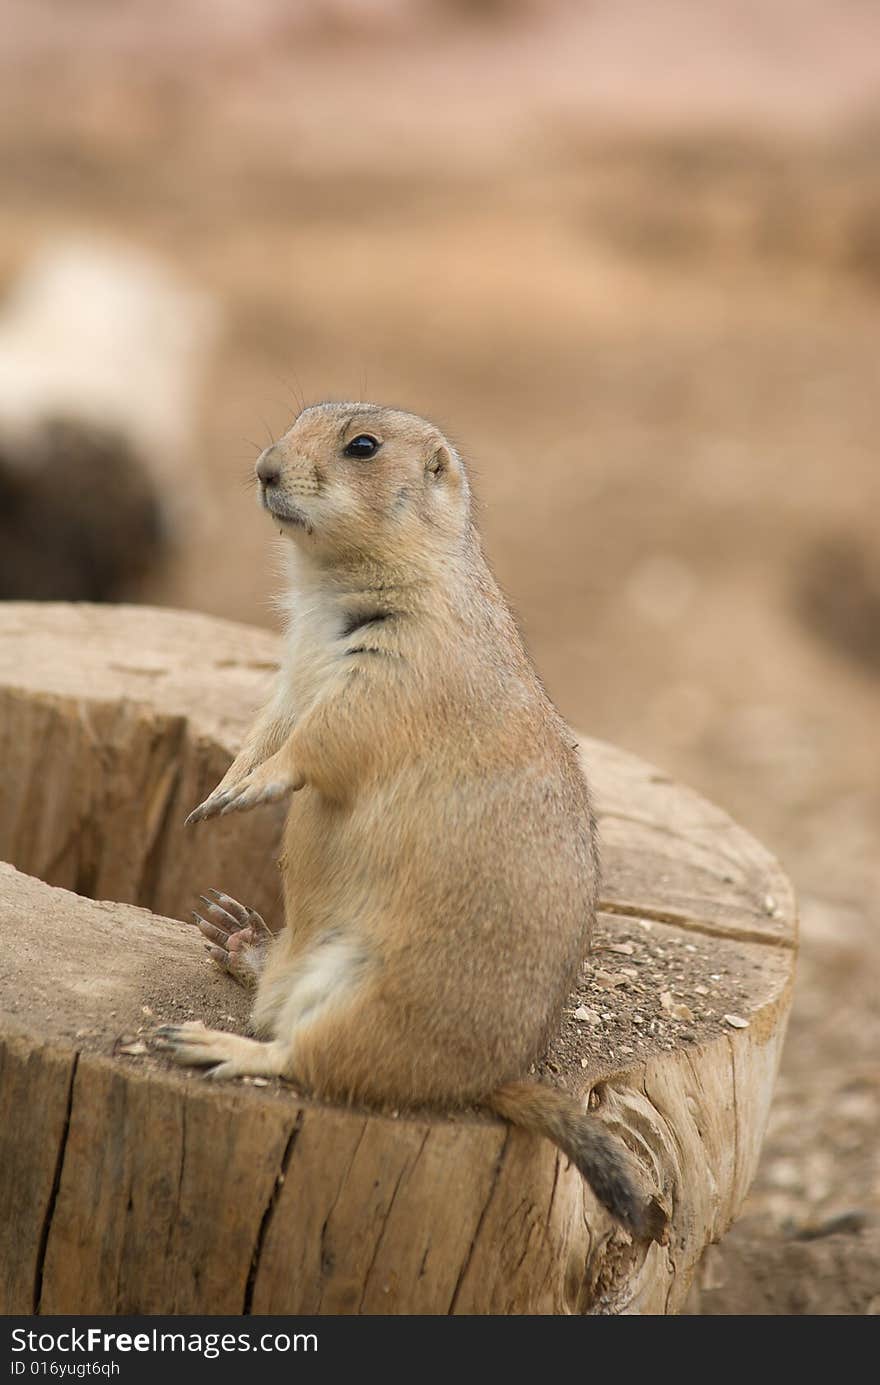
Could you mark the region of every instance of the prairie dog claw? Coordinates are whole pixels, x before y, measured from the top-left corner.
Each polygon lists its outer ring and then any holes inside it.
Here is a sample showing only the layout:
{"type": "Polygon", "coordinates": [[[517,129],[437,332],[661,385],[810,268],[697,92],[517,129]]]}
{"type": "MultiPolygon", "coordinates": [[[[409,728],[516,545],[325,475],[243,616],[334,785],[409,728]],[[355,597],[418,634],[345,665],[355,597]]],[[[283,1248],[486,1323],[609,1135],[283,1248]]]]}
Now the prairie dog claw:
{"type": "Polygon", "coordinates": [[[273,935],[261,916],[223,892],[211,889],[212,899],[205,895],[198,896],[205,907],[205,914],[193,910],[193,920],[206,940],[206,949],[213,960],[239,983],[250,989],[255,985],[264,962],[266,949],[273,935]]]}
{"type": "Polygon", "coordinates": [[[244,812],[262,804],[278,802],[304,786],[304,777],[290,769],[287,757],[279,752],[232,784],[225,787],[220,786],[186,818],[186,825],[191,825],[212,817],[225,815],[231,812],[244,812]]]}

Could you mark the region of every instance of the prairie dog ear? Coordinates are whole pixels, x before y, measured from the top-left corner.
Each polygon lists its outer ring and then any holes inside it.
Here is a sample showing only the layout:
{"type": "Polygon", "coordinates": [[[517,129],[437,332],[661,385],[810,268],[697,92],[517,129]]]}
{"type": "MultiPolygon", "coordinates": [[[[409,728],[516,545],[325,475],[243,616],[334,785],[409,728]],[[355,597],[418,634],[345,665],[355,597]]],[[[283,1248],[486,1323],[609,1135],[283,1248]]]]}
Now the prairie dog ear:
{"type": "Polygon", "coordinates": [[[435,481],[452,480],[456,482],[460,481],[461,475],[461,465],[457,456],[453,450],[444,440],[440,439],[431,449],[425,468],[429,476],[435,481]]]}

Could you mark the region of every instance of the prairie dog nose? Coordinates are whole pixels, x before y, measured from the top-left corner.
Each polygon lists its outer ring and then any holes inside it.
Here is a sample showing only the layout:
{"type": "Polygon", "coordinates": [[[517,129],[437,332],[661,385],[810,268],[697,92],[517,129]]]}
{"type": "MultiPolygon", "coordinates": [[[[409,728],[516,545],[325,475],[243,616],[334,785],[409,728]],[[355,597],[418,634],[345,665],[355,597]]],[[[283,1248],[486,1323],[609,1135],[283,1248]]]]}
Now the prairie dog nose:
{"type": "Polygon", "coordinates": [[[267,487],[275,486],[279,482],[281,469],[276,448],[274,444],[263,451],[256,464],[256,474],[260,482],[267,487]]]}

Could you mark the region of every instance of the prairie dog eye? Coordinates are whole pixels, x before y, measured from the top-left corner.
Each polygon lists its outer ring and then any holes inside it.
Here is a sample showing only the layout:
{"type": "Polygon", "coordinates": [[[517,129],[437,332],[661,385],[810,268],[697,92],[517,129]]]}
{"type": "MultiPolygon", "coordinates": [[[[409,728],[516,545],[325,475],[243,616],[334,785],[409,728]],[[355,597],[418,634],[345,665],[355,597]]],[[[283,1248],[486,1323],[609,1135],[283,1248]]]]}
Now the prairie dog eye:
{"type": "Polygon", "coordinates": [[[376,438],[367,434],[359,434],[344,447],[344,456],[364,460],[372,458],[379,449],[380,444],[376,438]]]}

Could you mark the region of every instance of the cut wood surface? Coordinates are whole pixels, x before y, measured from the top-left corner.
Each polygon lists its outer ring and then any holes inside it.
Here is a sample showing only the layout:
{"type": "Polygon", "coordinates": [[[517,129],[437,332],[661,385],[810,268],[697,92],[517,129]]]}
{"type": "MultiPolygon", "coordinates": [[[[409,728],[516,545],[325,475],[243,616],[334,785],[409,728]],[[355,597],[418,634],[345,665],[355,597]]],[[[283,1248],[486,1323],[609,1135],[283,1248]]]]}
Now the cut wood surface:
{"type": "Polygon", "coordinates": [[[183,819],[221,777],[267,687],[280,650],[275,635],[198,615],[141,608],[11,604],[0,607],[0,745],[5,773],[0,818],[0,904],[0,1313],[667,1313],[683,1306],[700,1255],[735,1219],[756,1169],[791,999],[796,912],[790,885],[774,859],[723,812],[631,756],[587,739],[582,746],[598,804],[604,863],[603,898],[595,946],[540,1075],[580,1095],[632,1149],[673,1215],[669,1245],[632,1246],[553,1146],[481,1114],[381,1113],[322,1105],[280,1083],[220,1085],[172,1068],[149,1050],[149,1033],[159,1023],[189,1018],[242,1030],[247,998],[206,957],[188,913],[206,886],[223,888],[282,924],[276,855],[283,810],[269,808],[184,830],[183,819]]]}

